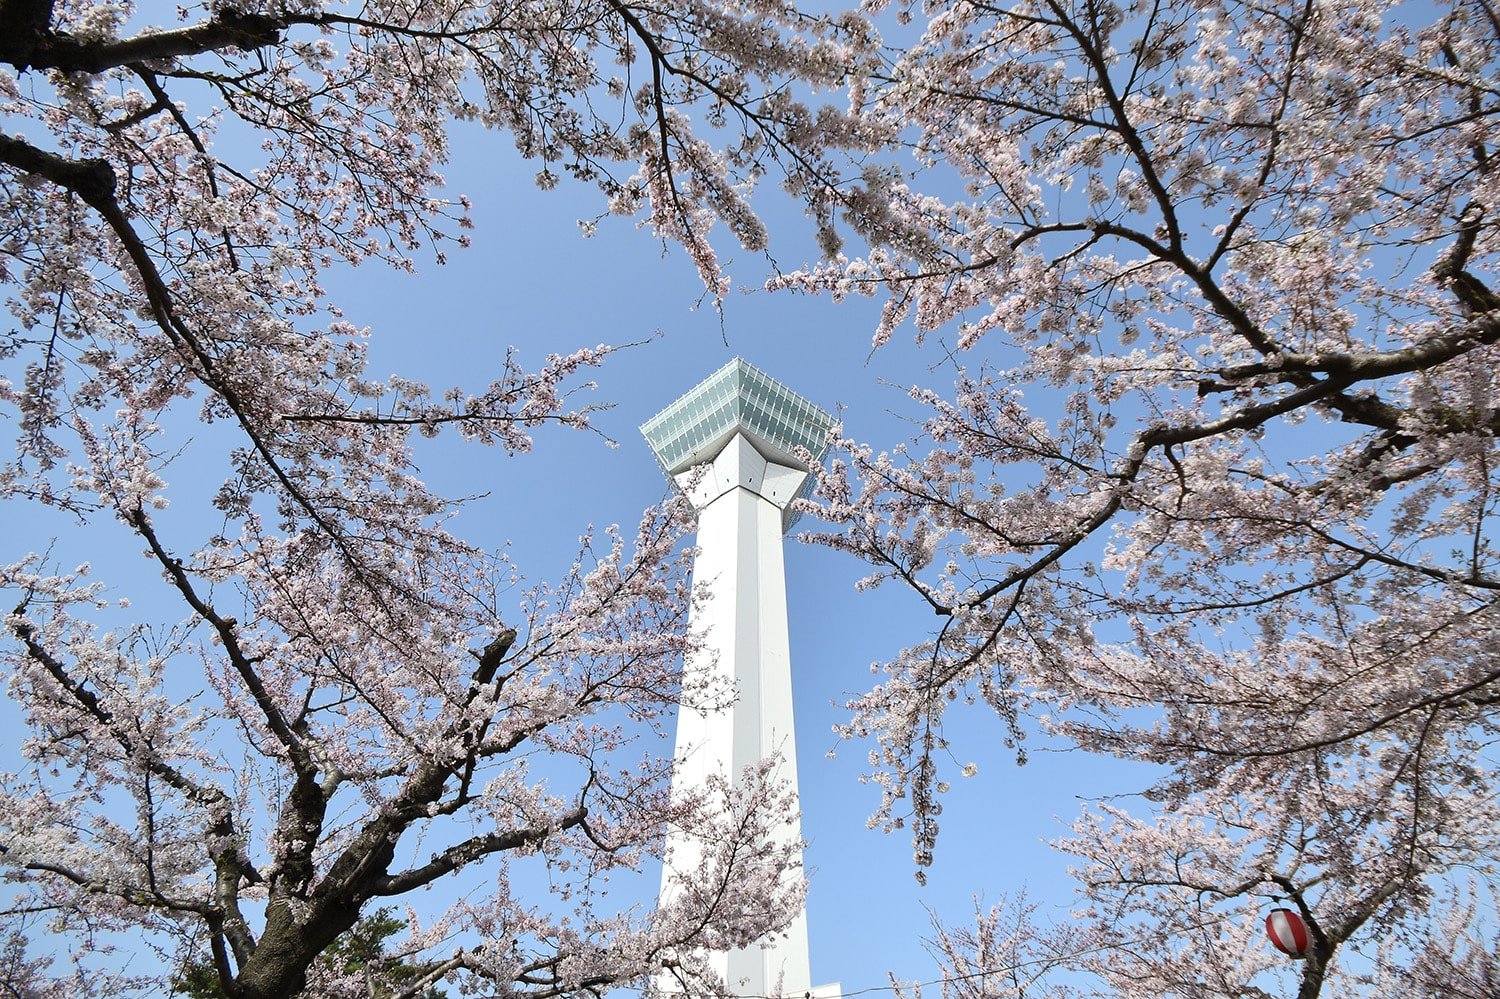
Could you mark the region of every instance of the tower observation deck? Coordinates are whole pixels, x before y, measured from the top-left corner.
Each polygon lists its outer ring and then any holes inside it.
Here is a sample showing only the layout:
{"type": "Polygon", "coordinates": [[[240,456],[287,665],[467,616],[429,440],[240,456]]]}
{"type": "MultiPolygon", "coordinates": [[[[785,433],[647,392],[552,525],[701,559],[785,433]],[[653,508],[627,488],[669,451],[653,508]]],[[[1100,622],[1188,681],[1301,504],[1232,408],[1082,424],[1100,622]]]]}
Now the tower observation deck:
{"type": "MultiPolygon", "coordinates": [[[[722,684],[738,693],[732,704],[713,711],[683,705],[678,716],[673,793],[706,787],[712,775],[736,783],[744,769],[779,753],[781,777],[796,793],[796,761],[782,537],[796,519],[791,502],[810,489],[809,464],[821,461],[834,420],[830,415],[744,361],[735,358],[642,425],[642,431],[668,478],[681,488],[698,512],[697,555],[693,570],[694,585],[707,584],[708,598],[693,608],[691,626],[703,636],[703,647],[686,659],[684,681],[722,684]]],[[[738,950],[708,956],[734,996],[838,999],[839,985],[811,987],[805,906],[783,933],[738,950]]],[[[674,876],[695,870],[702,849],[691,837],[669,830],[662,893],[669,893],[674,876]]],[[[800,841],[800,825],[794,818],[777,831],[784,844],[800,841]]]]}

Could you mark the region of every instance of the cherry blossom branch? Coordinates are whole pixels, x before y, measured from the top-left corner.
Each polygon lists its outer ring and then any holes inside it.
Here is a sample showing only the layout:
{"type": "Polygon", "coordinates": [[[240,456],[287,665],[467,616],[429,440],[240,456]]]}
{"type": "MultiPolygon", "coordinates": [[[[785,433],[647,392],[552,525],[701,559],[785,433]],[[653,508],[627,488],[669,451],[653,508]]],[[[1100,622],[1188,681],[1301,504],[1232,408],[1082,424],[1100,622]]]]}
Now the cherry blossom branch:
{"type": "MultiPolygon", "coordinates": [[[[58,876],[91,894],[116,897],[132,905],[160,911],[186,913],[207,917],[217,912],[211,905],[190,899],[171,897],[152,887],[138,888],[108,877],[100,879],[61,864],[42,861],[24,861],[19,865],[26,870],[58,876]]],[[[8,854],[11,849],[0,843],[0,857],[8,854]]]]}
{"type": "MultiPolygon", "coordinates": [[[[1382,376],[1422,369],[1425,365],[1420,358],[1442,357],[1449,360],[1477,344],[1490,344],[1500,341],[1500,321],[1487,318],[1478,336],[1453,335],[1429,347],[1417,347],[1391,352],[1365,367],[1355,365],[1343,371],[1333,370],[1326,379],[1312,380],[1297,390],[1267,402],[1249,405],[1234,413],[1201,424],[1153,428],[1137,433],[1129,449],[1129,454],[1109,476],[1122,484],[1133,482],[1145,466],[1145,457],[1154,449],[1193,442],[1259,426],[1273,418],[1339,394],[1362,378],[1362,371],[1379,370],[1382,376]]],[[[1123,503],[1118,490],[1044,556],[1015,571],[980,592],[974,603],[983,603],[1017,583],[1045,570],[1111,520],[1123,503]]],[[[1449,580],[1453,575],[1338,542],[1330,535],[1325,539],[1380,561],[1449,580]]]]}
{"type": "Polygon", "coordinates": [[[1500,670],[1494,670],[1456,688],[1430,694],[1375,717],[1364,724],[1322,738],[1285,742],[1272,746],[1252,746],[1248,745],[1222,746],[1165,739],[1161,741],[1162,748],[1183,750],[1196,754],[1234,759],[1266,759],[1310,753],[1339,746],[1380,731],[1401,718],[1436,707],[1461,706],[1467,702],[1470,695],[1500,683],[1500,670]]]}
{"type": "MultiPolygon", "coordinates": [[[[1295,526],[1340,549],[1388,566],[1417,574],[1437,581],[1485,590],[1500,590],[1500,577],[1477,575],[1472,570],[1462,573],[1444,569],[1398,557],[1385,552],[1350,542],[1314,525],[1299,522],[1295,526]]],[[[1275,522],[1277,518],[1261,518],[1269,522],[1275,522]]]]}
{"type": "MultiPolygon", "coordinates": [[[[224,400],[257,453],[285,491],[356,568],[363,570],[366,562],[353,547],[346,533],[334,525],[289,475],[256,422],[238,390],[218,374],[215,359],[174,311],[169,290],[147,249],[114,197],[116,183],[113,168],[104,160],[75,161],[36,148],[23,141],[0,134],[0,161],[47,179],[75,193],[100,214],[122,244],[146,290],[147,299],[159,327],[181,350],[196,362],[201,379],[224,400]]],[[[382,605],[386,599],[372,584],[371,592],[382,605]]]]}
{"type": "MultiPolygon", "coordinates": [[[[26,607],[25,600],[13,613],[12,631],[20,638],[32,660],[43,667],[76,704],[105,728],[127,756],[202,807],[208,816],[209,852],[215,871],[215,907],[194,909],[227,934],[242,958],[253,949],[253,940],[237,903],[240,883],[261,884],[262,876],[243,854],[242,837],[236,827],[232,801],[221,789],[195,781],[163,759],[149,741],[137,741],[93,692],[70,676],[65,666],[42,645],[32,625],[22,616],[26,607]]],[[[61,870],[54,871],[80,884],[85,883],[61,870]]]]}
{"type": "MultiPolygon", "coordinates": [[[[1277,126],[1286,114],[1291,100],[1292,83],[1298,68],[1299,54],[1307,26],[1313,14],[1313,0],[1307,0],[1300,19],[1295,25],[1289,24],[1290,34],[1289,50],[1280,89],[1280,98],[1277,109],[1266,124],[1268,136],[1260,170],[1255,186],[1256,191],[1264,189],[1273,172],[1282,135],[1277,126]]],[[[1204,270],[1211,272],[1231,249],[1236,235],[1249,217],[1256,204],[1255,197],[1247,197],[1240,208],[1227,223],[1216,247],[1204,264],[1204,270]]]]}
{"type": "MultiPolygon", "coordinates": [[[[198,133],[161,84],[157,76],[141,63],[132,63],[129,67],[147,88],[155,100],[153,107],[165,110],[171,117],[199,155],[210,194],[216,199],[221,195],[217,174],[207,147],[198,133]]],[[[237,252],[227,226],[219,226],[228,262],[231,268],[239,270],[241,266],[237,252]]]]}
{"type": "Polygon", "coordinates": [[[1277,603],[1301,594],[1322,589],[1340,581],[1357,572],[1374,559],[1369,554],[1363,554],[1354,562],[1326,575],[1315,577],[1303,583],[1264,594],[1258,597],[1222,602],[1201,602],[1167,605],[1149,604],[1151,613],[1165,615],[1188,615],[1218,610],[1245,609],[1277,603]]]}
{"type": "Polygon", "coordinates": [[[162,567],[174,587],[197,615],[215,631],[231,663],[251,694],[270,728],[286,750],[298,773],[310,775],[316,770],[306,747],[270,694],[240,643],[236,620],[221,615],[197,593],[181,561],[170,554],[162,544],[148,516],[138,507],[121,513],[124,519],[146,541],[153,556],[162,567]]]}
{"type": "Polygon", "coordinates": [[[488,855],[538,845],[548,837],[583,824],[587,814],[587,808],[581,804],[572,810],[555,817],[547,826],[516,829],[475,836],[446,848],[426,864],[377,879],[371,888],[374,894],[386,896],[401,894],[429,884],[433,881],[488,855]]]}
{"type": "Polygon", "coordinates": [[[616,0],[608,0],[608,4],[620,17],[646,48],[649,56],[653,78],[652,97],[656,114],[656,125],[660,141],[661,167],[665,174],[680,223],[686,230],[688,216],[681,203],[680,198],[670,166],[672,159],[670,154],[668,117],[664,101],[664,87],[663,70],[676,75],[685,73],[668,60],[657,39],[644,25],[629,6],[616,0]]]}
{"type": "Polygon", "coordinates": [[[73,678],[65,665],[42,645],[34,627],[24,616],[28,602],[24,601],[13,612],[12,631],[25,647],[29,657],[46,671],[69,698],[89,716],[103,726],[128,757],[137,761],[186,797],[213,813],[228,810],[229,799],[221,789],[196,782],[161,758],[149,741],[137,741],[95,693],[82,682],[73,678]]]}
{"type": "Polygon", "coordinates": [[[1132,154],[1153,196],[1167,228],[1171,251],[1181,251],[1182,235],[1174,201],[1157,173],[1156,165],[1141,136],[1135,127],[1121,97],[1115,90],[1108,65],[1097,38],[1090,38],[1064,10],[1056,0],[1047,0],[1047,7],[1052,11],[1058,22],[1077,41],[1080,52],[1092,71],[1095,82],[1100,89],[1111,112],[1118,133],[1132,154]]]}

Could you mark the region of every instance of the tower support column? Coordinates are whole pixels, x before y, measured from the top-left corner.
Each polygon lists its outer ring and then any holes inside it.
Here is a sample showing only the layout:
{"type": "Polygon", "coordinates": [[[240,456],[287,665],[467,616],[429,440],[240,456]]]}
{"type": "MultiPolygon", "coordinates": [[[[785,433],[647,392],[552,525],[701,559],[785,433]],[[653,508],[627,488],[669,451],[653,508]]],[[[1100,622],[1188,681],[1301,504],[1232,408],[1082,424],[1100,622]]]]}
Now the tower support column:
{"type": "MultiPolygon", "coordinates": [[[[693,608],[691,625],[702,644],[684,663],[684,689],[713,691],[712,704],[682,704],[678,721],[672,792],[686,794],[707,788],[715,778],[736,786],[746,771],[770,757],[777,760],[771,778],[798,795],[786,592],[782,537],[795,518],[791,505],[808,481],[806,458],[822,454],[832,418],[742,361],[735,360],[708,378],[641,428],[665,470],[698,511],[697,554],[693,570],[693,585],[705,595],[693,608]]],[[[811,988],[806,909],[800,905],[783,931],[740,949],[705,956],[735,996],[838,999],[838,985],[811,988]]],[[[704,846],[681,829],[669,829],[663,877],[663,900],[700,866],[704,846]]],[[[772,841],[800,857],[800,819],[794,815],[771,832],[772,841]]],[[[800,863],[781,873],[788,882],[803,877],[800,863]]]]}
{"type": "MultiPolygon", "coordinates": [[[[685,663],[685,687],[708,681],[714,691],[734,691],[734,702],[711,711],[684,706],[679,714],[674,785],[687,789],[705,786],[711,774],[734,784],[745,769],[775,755],[779,762],[771,778],[796,790],[796,761],[782,536],[783,508],[762,494],[765,467],[771,465],[789,500],[806,473],[765,461],[742,436],[736,436],[709,466],[682,475],[699,515],[693,582],[708,594],[694,609],[692,626],[704,643],[685,663]]],[[[805,909],[799,911],[780,936],[731,952],[712,955],[716,969],[736,993],[751,996],[802,996],[811,989],[805,909]]],[[[669,834],[668,849],[674,865],[695,857],[699,850],[689,837],[669,834]]],[[[774,831],[778,846],[800,842],[800,824],[794,816],[774,831]]],[[[800,878],[801,870],[787,870],[784,878],[800,878]]]]}

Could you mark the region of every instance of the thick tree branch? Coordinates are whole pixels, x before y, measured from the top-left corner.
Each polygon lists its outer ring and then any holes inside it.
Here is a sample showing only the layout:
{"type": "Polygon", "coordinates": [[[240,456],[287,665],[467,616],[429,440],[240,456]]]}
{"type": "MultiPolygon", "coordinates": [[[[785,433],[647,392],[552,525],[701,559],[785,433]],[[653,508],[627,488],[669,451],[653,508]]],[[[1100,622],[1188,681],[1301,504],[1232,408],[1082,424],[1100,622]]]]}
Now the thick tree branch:
{"type": "Polygon", "coordinates": [[[22,71],[29,69],[53,69],[65,72],[97,73],[132,63],[174,59],[224,49],[252,50],[277,44],[288,23],[285,19],[221,8],[210,21],[180,29],[145,33],[127,38],[102,41],[81,41],[65,32],[37,31],[36,17],[27,17],[28,9],[43,5],[10,0],[0,10],[0,27],[6,27],[11,7],[22,8],[21,31],[0,32],[0,59],[22,71]]]}
{"type": "Polygon", "coordinates": [[[48,34],[54,8],[54,0],[0,0],[0,61],[8,62],[22,71],[30,64],[37,47],[48,34]]]}
{"type": "Polygon", "coordinates": [[[582,805],[559,817],[556,824],[475,836],[445,849],[426,864],[378,880],[373,887],[374,894],[385,896],[401,894],[423,886],[472,862],[488,855],[538,844],[550,836],[581,824],[587,816],[587,808],[582,805]]]}

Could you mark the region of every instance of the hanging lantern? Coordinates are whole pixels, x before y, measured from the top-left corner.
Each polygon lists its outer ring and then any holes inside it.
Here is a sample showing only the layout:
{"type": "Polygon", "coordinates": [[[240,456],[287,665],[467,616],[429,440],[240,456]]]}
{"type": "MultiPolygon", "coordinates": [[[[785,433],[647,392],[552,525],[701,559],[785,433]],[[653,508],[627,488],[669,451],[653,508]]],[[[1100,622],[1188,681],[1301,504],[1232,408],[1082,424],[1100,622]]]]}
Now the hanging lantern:
{"type": "Polygon", "coordinates": [[[1266,920],[1267,933],[1273,945],[1284,954],[1294,958],[1303,958],[1310,952],[1312,941],[1305,922],[1296,911],[1283,907],[1278,907],[1270,912],[1266,920]]]}

